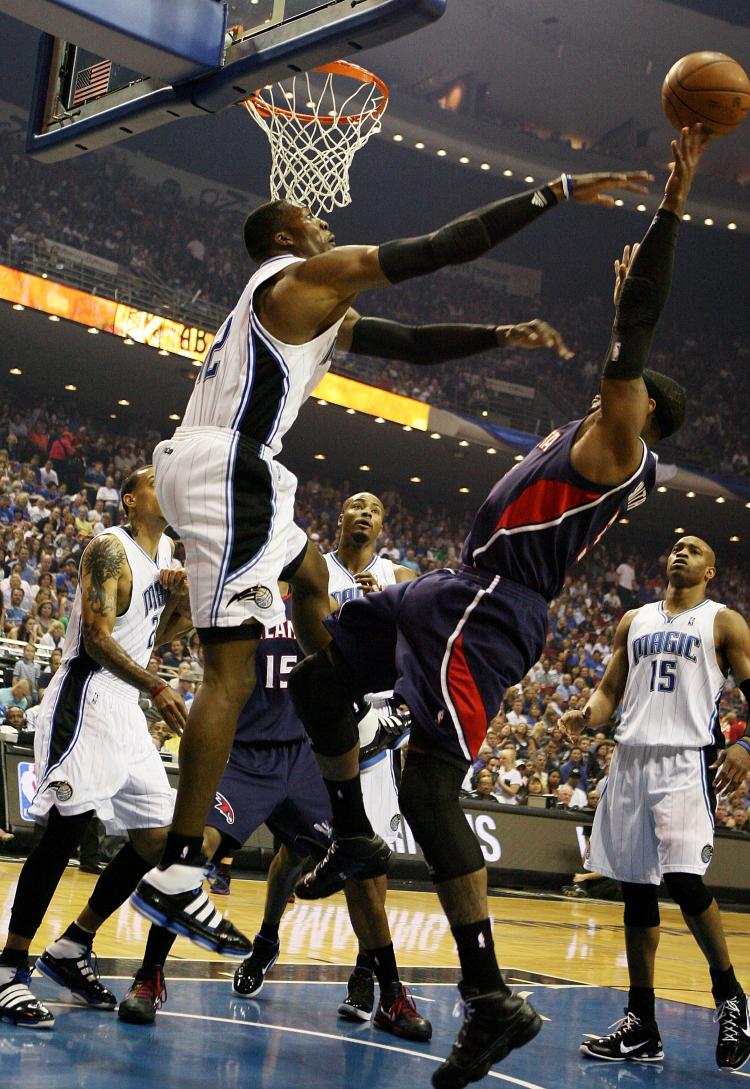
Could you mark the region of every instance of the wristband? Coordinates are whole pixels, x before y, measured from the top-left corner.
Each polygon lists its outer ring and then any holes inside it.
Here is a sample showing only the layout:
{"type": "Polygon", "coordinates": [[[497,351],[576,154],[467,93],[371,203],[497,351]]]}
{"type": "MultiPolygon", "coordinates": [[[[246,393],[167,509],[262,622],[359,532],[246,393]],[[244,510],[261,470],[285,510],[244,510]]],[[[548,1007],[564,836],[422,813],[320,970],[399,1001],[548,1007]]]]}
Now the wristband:
{"type": "Polygon", "coordinates": [[[151,692],[150,697],[153,701],[161,692],[170,687],[169,682],[164,682],[158,687],[153,691],[151,692]]]}
{"type": "Polygon", "coordinates": [[[750,755],[750,740],[744,736],[734,743],[742,747],[750,755]]]}
{"type": "Polygon", "coordinates": [[[573,179],[571,175],[563,173],[560,178],[560,180],[564,198],[566,201],[571,199],[573,188],[573,179]]]}

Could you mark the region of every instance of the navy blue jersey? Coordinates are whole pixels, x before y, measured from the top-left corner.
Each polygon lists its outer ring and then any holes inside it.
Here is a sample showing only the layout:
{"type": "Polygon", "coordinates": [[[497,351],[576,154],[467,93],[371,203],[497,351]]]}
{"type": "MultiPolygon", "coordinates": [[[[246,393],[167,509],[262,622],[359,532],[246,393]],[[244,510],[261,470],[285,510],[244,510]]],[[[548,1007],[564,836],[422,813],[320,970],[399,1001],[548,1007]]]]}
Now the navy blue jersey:
{"type": "Polygon", "coordinates": [[[640,467],[620,485],[596,484],[582,477],[571,465],[571,449],[582,420],[575,420],[553,431],[496,483],[476,515],[462,552],[462,562],[492,575],[498,574],[533,589],[549,601],[559,595],[567,567],[587,553],[619,517],[644,502],[655,484],[657,457],[643,442],[640,467]]]}
{"type": "Polygon", "coordinates": [[[290,617],[291,609],[291,597],[284,600],[287,617],[283,623],[266,629],[256,651],[256,687],[239,715],[235,742],[251,745],[259,741],[265,743],[280,743],[303,739],[306,735],[303,727],[295,712],[288,690],[288,677],[293,668],[304,655],[296,640],[290,617]]]}

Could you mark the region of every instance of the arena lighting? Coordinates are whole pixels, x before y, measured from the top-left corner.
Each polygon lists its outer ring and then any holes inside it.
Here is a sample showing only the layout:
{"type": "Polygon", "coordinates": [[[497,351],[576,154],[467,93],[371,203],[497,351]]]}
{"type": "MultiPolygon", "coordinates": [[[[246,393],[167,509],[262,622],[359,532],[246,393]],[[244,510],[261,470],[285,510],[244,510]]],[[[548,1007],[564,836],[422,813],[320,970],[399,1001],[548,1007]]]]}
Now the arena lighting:
{"type": "Polygon", "coordinates": [[[370,466],[366,464],[364,464],[359,466],[359,470],[362,471],[370,471],[370,466]]]}
{"type": "Polygon", "coordinates": [[[747,507],[745,508],[750,508],[750,502],[746,502],[745,506],[747,507]]]}
{"type": "Polygon", "coordinates": [[[21,311],[25,310],[25,306],[24,305],[19,303],[15,303],[11,308],[17,311],[21,311]]]}
{"type": "Polygon", "coordinates": [[[131,337],[128,337],[124,338],[123,343],[124,344],[129,346],[134,344],[135,342],[131,337]]]}
{"type": "Polygon", "coordinates": [[[712,217],[708,217],[703,220],[705,226],[710,226],[714,225],[714,221],[712,217]]]}
{"type": "Polygon", "coordinates": [[[421,481],[421,477],[417,476],[414,476],[410,477],[410,482],[415,483],[420,483],[421,481]]]}
{"type": "Polygon", "coordinates": [[[684,527],[675,527],[674,532],[677,534],[682,534],[685,532],[684,527]]]}
{"type": "Polygon", "coordinates": [[[352,415],[356,414],[356,410],[352,408],[347,408],[345,413],[352,415]]]}
{"type": "Polygon", "coordinates": [[[686,492],[686,497],[691,499],[696,497],[696,493],[693,490],[686,492]]]}
{"type": "Polygon", "coordinates": [[[469,446],[469,442],[467,440],[463,439],[459,441],[458,445],[461,447],[467,447],[469,446]]]}
{"type": "Polygon", "coordinates": [[[402,430],[406,432],[410,432],[414,429],[409,425],[403,425],[402,430]]]}
{"type": "Polygon", "coordinates": [[[516,454],[514,458],[514,461],[519,462],[523,460],[524,456],[524,455],[520,454],[516,454]]]}
{"type": "Polygon", "coordinates": [[[667,490],[666,486],[660,485],[662,486],[657,487],[657,491],[661,493],[663,493],[667,492],[667,490]]]}
{"type": "Polygon", "coordinates": [[[195,359],[193,360],[192,361],[192,365],[199,368],[202,367],[202,362],[199,360],[195,359]]]}
{"type": "Polygon", "coordinates": [[[41,277],[42,279],[46,279],[48,278],[48,274],[45,272],[43,272],[41,277]]]}
{"type": "Polygon", "coordinates": [[[497,452],[496,448],[492,447],[488,447],[486,451],[487,455],[495,455],[497,452]]]}
{"type": "Polygon", "coordinates": [[[482,410],[481,415],[486,418],[488,415],[488,411],[486,410],[482,410]]]}
{"type": "Polygon", "coordinates": [[[731,537],[730,535],[729,541],[735,543],[740,541],[741,539],[740,537],[736,535],[732,535],[731,537]]]}
{"type": "Polygon", "coordinates": [[[447,152],[446,150],[441,148],[442,149],[438,149],[436,153],[439,157],[443,157],[447,156],[447,152]]]}
{"type": "Polygon", "coordinates": [[[178,421],[181,419],[180,415],[176,413],[171,413],[168,418],[171,420],[178,421]]]}
{"type": "Polygon", "coordinates": [[[48,316],[48,320],[52,322],[58,322],[60,321],[60,317],[58,315],[52,314],[48,316]]]}
{"type": "Polygon", "coordinates": [[[480,169],[484,171],[490,170],[492,165],[486,162],[484,162],[480,164],[480,169]]]}
{"type": "Polygon", "coordinates": [[[430,433],[430,438],[435,440],[439,440],[441,437],[440,433],[435,432],[430,433]]]}
{"type": "Polygon", "coordinates": [[[404,138],[403,135],[397,133],[393,135],[393,141],[396,142],[402,142],[404,138]]]}
{"type": "Polygon", "coordinates": [[[684,213],[682,217],[683,221],[691,221],[692,217],[690,213],[684,213]]]}
{"type": "Polygon", "coordinates": [[[467,156],[461,156],[458,161],[462,164],[467,164],[471,161],[470,160],[467,156]]]}
{"type": "Polygon", "coordinates": [[[507,168],[503,171],[503,176],[509,177],[513,176],[513,172],[511,169],[507,168]]]}
{"type": "Polygon", "coordinates": [[[314,454],[314,459],[317,460],[321,460],[319,461],[325,460],[326,456],[324,453],[320,452],[314,454]]]}
{"type": "Polygon", "coordinates": [[[317,404],[321,406],[327,406],[329,402],[324,399],[317,399],[317,404]]]}
{"type": "Polygon", "coordinates": [[[129,406],[130,404],[129,400],[125,399],[119,399],[117,403],[122,406],[129,406]]]}
{"type": "Polygon", "coordinates": [[[167,356],[170,354],[167,350],[162,348],[158,350],[158,354],[162,356],[167,356]]]}
{"type": "Polygon", "coordinates": [[[616,207],[623,207],[624,203],[624,202],[621,198],[617,198],[614,202],[616,207]]]}
{"type": "MultiPolygon", "coordinates": [[[[16,376],[20,375],[23,373],[21,369],[16,367],[9,369],[9,374],[16,376]]],[[[750,506],[750,504],[746,505],[750,506]]]]}
{"type": "Polygon", "coordinates": [[[647,209],[645,204],[641,203],[640,203],[636,206],[636,210],[640,212],[645,212],[647,209]]]}
{"type": "Polygon", "coordinates": [[[99,330],[97,328],[92,326],[93,327],[88,327],[87,332],[92,335],[97,335],[99,334],[99,330]]]}
{"type": "Polygon", "coordinates": [[[414,145],[416,149],[424,149],[425,145],[423,141],[417,141],[414,145]]]}
{"type": "Polygon", "coordinates": [[[111,419],[115,419],[117,418],[117,414],[115,413],[110,413],[110,417],[111,419]]]}
{"type": "Polygon", "coordinates": [[[534,183],[535,179],[534,176],[528,175],[524,177],[525,182],[530,184],[534,183]]]}
{"type": "Polygon", "coordinates": [[[619,524],[628,525],[631,521],[627,518],[625,517],[618,519],[619,523],[619,524]]]}
{"type": "Polygon", "coordinates": [[[718,496],[714,501],[718,504],[722,504],[726,502],[725,498],[722,496],[718,496]]]}
{"type": "Polygon", "coordinates": [[[377,416],[379,417],[375,417],[374,422],[378,424],[380,424],[385,423],[385,419],[381,416],[377,416]]]}
{"type": "Polygon", "coordinates": [[[460,494],[461,493],[463,494],[467,494],[471,491],[468,487],[464,486],[458,489],[460,494]]]}
{"type": "Polygon", "coordinates": [[[77,391],[77,387],[75,384],[69,383],[64,386],[64,389],[68,391],[77,391]]]}
{"type": "Polygon", "coordinates": [[[737,225],[736,223],[732,221],[727,224],[727,229],[731,230],[735,230],[737,229],[737,225]]]}

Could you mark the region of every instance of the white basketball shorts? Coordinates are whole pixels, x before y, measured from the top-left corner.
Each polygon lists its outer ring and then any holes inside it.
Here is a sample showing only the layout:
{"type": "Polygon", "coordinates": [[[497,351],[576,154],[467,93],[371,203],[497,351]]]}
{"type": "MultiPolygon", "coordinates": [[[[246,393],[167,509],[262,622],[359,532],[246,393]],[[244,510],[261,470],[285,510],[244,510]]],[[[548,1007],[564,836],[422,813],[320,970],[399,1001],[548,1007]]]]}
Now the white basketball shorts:
{"type": "Polygon", "coordinates": [[[37,788],[29,813],[42,823],[53,805],[65,817],[93,810],[105,825],[108,834],[121,834],[130,829],[167,827],[171,823],[174,804],[174,794],[159,754],[149,734],[145,718],[136,699],[128,700],[108,688],[93,673],[78,686],[70,675],[55,686],[59,672],[46,693],[38,715],[34,739],[37,788]]]}
{"type": "Polygon", "coordinates": [[[713,853],[715,799],[711,790],[706,750],[677,750],[656,746],[632,746],[616,745],[610,772],[595,813],[587,869],[621,881],[659,885],[663,874],[671,872],[703,875],[706,871],[713,853]]]}
{"type": "Polygon", "coordinates": [[[178,428],[173,438],[158,443],[153,458],[157,494],[162,511],[179,535],[185,548],[192,618],[197,628],[234,628],[251,619],[267,627],[284,621],[285,612],[278,588],[279,574],[306,548],[307,536],[293,521],[297,477],[253,444],[227,428],[178,428]]]}
{"type": "Polygon", "coordinates": [[[394,759],[400,758],[393,750],[387,749],[373,757],[372,762],[365,763],[361,768],[361,783],[364,807],[374,831],[394,850],[400,824],[402,819],[399,810],[398,792],[394,770],[394,759]]]}

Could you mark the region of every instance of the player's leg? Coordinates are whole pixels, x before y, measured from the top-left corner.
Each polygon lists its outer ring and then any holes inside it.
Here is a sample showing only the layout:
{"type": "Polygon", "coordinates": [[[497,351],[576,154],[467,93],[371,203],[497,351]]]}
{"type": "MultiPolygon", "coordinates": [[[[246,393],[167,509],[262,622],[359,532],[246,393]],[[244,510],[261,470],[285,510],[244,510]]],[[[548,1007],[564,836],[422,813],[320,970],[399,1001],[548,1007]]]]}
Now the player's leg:
{"type": "Polygon", "coordinates": [[[261,926],[253,941],[253,952],[234,973],[233,992],[244,997],[255,997],[260,993],[267,974],[276,962],[280,953],[279,926],[296,881],[302,871],[304,858],[282,842],[272,860],[267,877],[264,910],[261,926]]]}
{"type": "Polygon", "coordinates": [[[67,864],[77,848],[86,826],[92,817],[93,811],[64,817],[54,805],[48,812],[48,823],[41,838],[27,858],[20,873],[12,908],[8,934],[0,958],[0,1020],[27,1027],[53,1027],[54,1016],[30,991],[31,968],[28,963],[29,947],[44,917],[67,864]]]}
{"type": "Polygon", "coordinates": [[[692,873],[688,874],[668,872],[664,878],[668,893],[679,905],[686,923],[708,963],[719,1025],[719,1033],[716,1051],[716,1061],[719,1068],[739,1070],[750,1060],[750,1001],[736,978],[729,953],[719,908],[714,898],[704,884],[702,876],[692,873]]]}
{"type": "Polygon", "coordinates": [[[202,853],[203,828],[229,755],[240,711],[251,694],[255,683],[255,653],[260,632],[257,623],[243,626],[245,630],[231,629],[238,637],[226,639],[226,629],[209,629],[214,634],[201,633],[204,647],[204,680],[194,700],[180,747],[180,781],[173,822],[160,864],[148,872],[140,883],[132,900],[133,906],[152,921],[187,937],[206,948],[231,956],[246,956],[250,949],[248,940],[214,908],[201,886],[204,861],[202,853]]]}
{"type": "Polygon", "coordinates": [[[655,1016],[654,968],[660,933],[660,918],[658,900],[658,886],[653,884],[622,882],[626,952],[629,977],[628,1001],[622,1018],[606,1036],[584,1039],[579,1049],[585,1057],[612,1062],[632,1061],[642,1063],[657,1062],[665,1057],[655,1016]]]}
{"type": "MultiPolygon", "coordinates": [[[[412,998],[401,982],[385,908],[388,878],[383,874],[370,879],[348,881],[344,889],[351,922],[360,945],[379,983],[380,997],[373,1019],[374,1026],[402,1038],[417,1041],[427,1041],[432,1037],[431,1023],[420,1015],[412,998]]],[[[358,965],[354,973],[359,972],[364,984],[365,965],[358,965]]]]}

